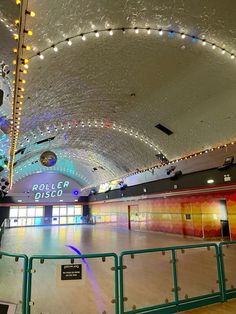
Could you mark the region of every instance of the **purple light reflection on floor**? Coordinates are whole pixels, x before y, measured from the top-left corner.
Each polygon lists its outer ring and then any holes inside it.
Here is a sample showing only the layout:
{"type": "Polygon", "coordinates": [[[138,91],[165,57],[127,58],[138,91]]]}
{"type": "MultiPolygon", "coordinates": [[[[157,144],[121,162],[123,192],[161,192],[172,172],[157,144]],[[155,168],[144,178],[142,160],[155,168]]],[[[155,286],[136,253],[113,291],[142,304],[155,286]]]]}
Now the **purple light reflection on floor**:
{"type": "MultiPolygon", "coordinates": [[[[81,258],[83,263],[85,264],[87,272],[91,286],[92,289],[94,293],[96,301],[97,306],[100,312],[102,313],[104,309],[103,305],[101,302],[101,297],[100,289],[98,285],[91,269],[85,258],[81,258]]],[[[67,247],[71,249],[79,255],[82,255],[81,251],[75,247],[71,245],[64,245],[67,247]]]]}

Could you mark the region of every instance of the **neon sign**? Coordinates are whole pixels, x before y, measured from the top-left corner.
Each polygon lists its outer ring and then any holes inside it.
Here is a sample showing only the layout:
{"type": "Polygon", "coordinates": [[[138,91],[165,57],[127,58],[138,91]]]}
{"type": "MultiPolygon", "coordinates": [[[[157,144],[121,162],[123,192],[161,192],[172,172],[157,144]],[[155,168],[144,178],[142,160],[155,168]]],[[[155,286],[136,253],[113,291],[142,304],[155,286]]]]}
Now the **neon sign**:
{"type": "Polygon", "coordinates": [[[34,184],[31,191],[35,193],[34,198],[35,196],[35,200],[51,198],[57,197],[61,197],[66,189],[69,187],[70,182],[68,181],[60,181],[56,183],[49,183],[43,184],[45,183],[38,184],[34,184]]]}

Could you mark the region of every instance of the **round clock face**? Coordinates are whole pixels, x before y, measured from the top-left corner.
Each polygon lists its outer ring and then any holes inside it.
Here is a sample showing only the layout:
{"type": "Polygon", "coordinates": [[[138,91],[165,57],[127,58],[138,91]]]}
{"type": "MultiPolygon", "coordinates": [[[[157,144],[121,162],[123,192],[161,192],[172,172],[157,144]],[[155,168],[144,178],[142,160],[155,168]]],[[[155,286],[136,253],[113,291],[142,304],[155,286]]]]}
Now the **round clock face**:
{"type": "Polygon", "coordinates": [[[40,161],[42,165],[47,167],[51,167],[55,165],[57,161],[57,157],[55,153],[50,151],[45,151],[47,152],[42,153],[40,157],[40,161]]]}

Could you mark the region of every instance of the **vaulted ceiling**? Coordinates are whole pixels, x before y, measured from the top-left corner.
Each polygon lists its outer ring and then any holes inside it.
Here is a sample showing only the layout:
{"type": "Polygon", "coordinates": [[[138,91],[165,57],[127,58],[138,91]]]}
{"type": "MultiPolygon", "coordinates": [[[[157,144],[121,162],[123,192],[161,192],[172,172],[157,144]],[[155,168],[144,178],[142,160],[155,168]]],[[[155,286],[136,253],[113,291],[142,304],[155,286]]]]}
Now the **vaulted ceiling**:
{"type": "MultiPolygon", "coordinates": [[[[33,31],[33,36],[25,36],[25,44],[31,46],[31,51],[25,51],[24,57],[29,59],[29,68],[26,80],[17,151],[15,159],[14,177],[16,181],[29,174],[48,170],[37,161],[43,151],[52,150],[58,155],[58,162],[51,170],[59,171],[77,179],[82,186],[89,186],[122,177],[139,169],[149,168],[160,163],[156,156],[160,152],[169,160],[173,160],[235,141],[236,133],[235,121],[236,113],[235,101],[236,97],[236,57],[236,22],[235,18],[236,4],[234,0],[209,0],[205,1],[185,0],[134,0],[116,1],[94,0],[52,0],[48,1],[28,0],[28,10],[36,12],[36,17],[26,19],[26,27],[33,31]],[[160,123],[174,133],[169,136],[154,127],[160,123]]],[[[7,36],[5,47],[0,47],[0,52],[6,60],[11,59],[12,41],[12,34],[2,22],[0,30],[2,37],[7,36]]],[[[13,21],[18,11],[14,1],[4,1],[0,5],[1,16],[13,21]]]]}

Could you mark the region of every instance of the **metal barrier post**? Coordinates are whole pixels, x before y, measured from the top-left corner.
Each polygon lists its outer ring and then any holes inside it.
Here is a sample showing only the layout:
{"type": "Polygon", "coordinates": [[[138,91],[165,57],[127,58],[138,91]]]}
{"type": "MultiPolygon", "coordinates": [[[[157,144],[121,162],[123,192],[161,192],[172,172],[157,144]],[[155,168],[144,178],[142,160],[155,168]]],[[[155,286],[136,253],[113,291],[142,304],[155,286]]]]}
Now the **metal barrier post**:
{"type": "Polygon", "coordinates": [[[172,251],[172,259],[173,273],[173,277],[174,287],[175,301],[178,308],[179,301],[179,299],[178,290],[179,290],[177,276],[176,259],[176,253],[174,249],[172,251]]]}

